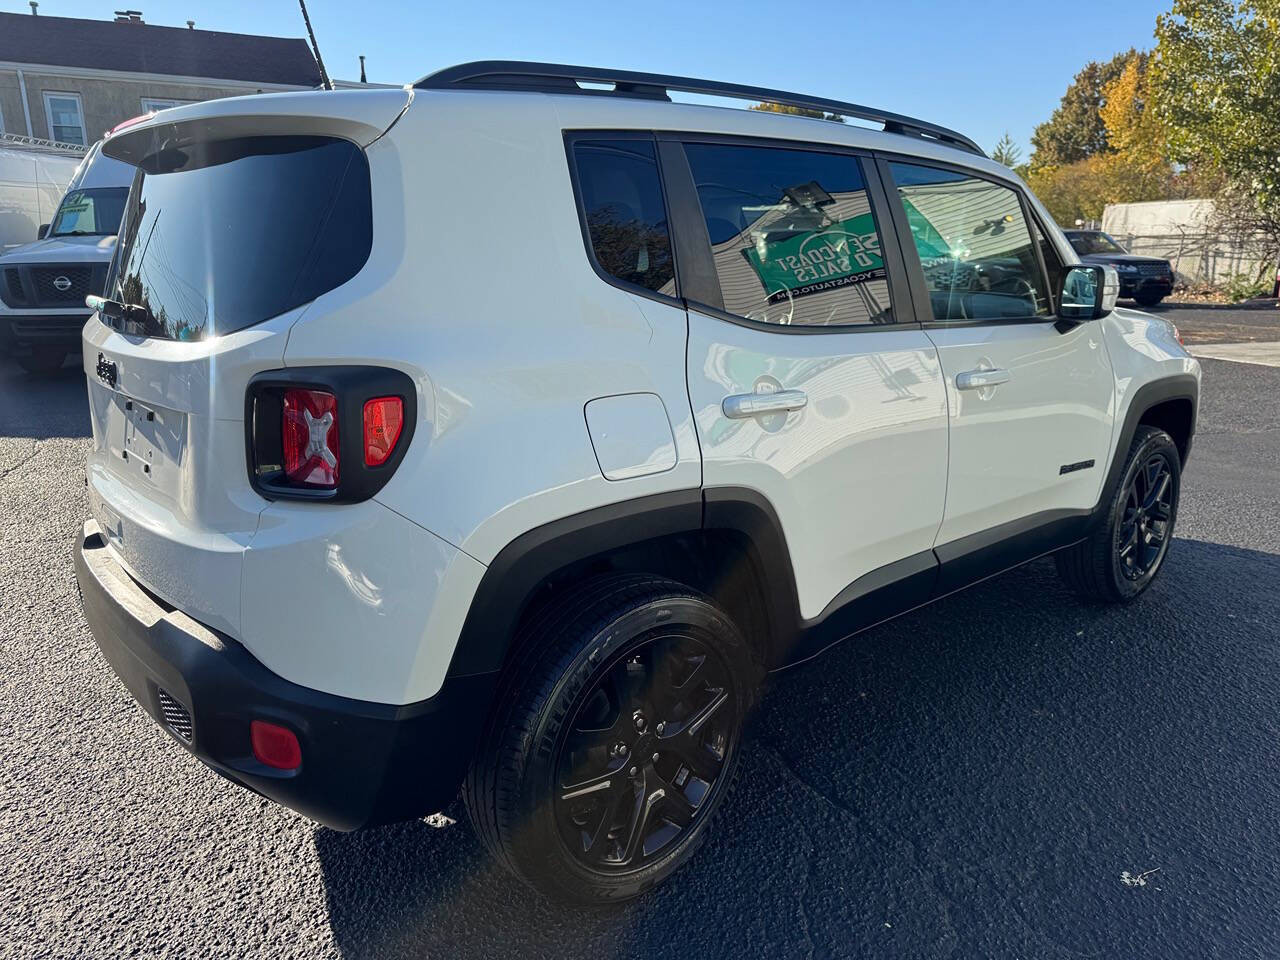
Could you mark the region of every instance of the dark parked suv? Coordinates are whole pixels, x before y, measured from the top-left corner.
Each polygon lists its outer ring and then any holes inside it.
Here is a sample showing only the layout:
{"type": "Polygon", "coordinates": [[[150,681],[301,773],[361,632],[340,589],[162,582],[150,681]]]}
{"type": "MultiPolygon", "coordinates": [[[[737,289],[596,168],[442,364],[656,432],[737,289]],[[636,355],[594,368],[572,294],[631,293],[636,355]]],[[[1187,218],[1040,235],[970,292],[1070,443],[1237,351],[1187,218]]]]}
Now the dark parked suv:
{"type": "Polygon", "coordinates": [[[1120,297],[1135,300],[1142,306],[1153,307],[1172,292],[1174,279],[1173,268],[1168,260],[1130,254],[1105,232],[1092,230],[1065,230],[1065,234],[1081,260],[1087,263],[1113,265],[1118,272],[1121,283],[1120,297]]]}

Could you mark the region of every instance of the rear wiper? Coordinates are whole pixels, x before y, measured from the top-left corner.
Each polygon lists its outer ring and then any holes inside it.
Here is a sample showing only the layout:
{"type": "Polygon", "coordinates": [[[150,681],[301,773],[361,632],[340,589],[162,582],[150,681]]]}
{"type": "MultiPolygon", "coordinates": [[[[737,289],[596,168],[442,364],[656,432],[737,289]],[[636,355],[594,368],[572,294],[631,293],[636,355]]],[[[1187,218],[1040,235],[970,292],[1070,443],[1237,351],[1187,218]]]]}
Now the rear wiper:
{"type": "Polygon", "coordinates": [[[91,309],[100,313],[112,320],[131,319],[140,314],[144,319],[148,309],[144,307],[96,295],[86,295],[84,304],[91,309]]]}

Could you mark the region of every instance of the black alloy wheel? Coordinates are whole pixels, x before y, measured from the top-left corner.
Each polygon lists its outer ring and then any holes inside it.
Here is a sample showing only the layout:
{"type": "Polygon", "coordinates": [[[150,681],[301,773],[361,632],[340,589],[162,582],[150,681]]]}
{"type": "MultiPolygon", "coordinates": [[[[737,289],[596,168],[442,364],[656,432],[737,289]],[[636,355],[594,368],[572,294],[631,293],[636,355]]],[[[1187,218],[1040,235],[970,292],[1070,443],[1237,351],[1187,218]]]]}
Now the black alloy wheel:
{"type": "Polygon", "coordinates": [[[1161,452],[1147,459],[1133,475],[1126,494],[1123,516],[1118,530],[1117,557],[1122,574],[1130,581],[1139,581],[1156,571],[1167,550],[1171,531],[1174,483],[1172,466],[1161,452]]]}
{"type": "Polygon", "coordinates": [[[496,858],[532,887],[557,899],[596,905],[632,899],[662,882],[694,857],[732,785],[744,725],[763,675],[755,652],[726,612],[711,598],[673,580],[645,574],[607,574],[565,587],[527,617],[495,695],[495,705],[464,785],[464,798],[477,835],[496,858]]]}
{"type": "Polygon", "coordinates": [[[693,636],[660,631],[637,642],[602,667],[581,698],[559,744],[554,806],[559,834],[574,857],[589,869],[613,872],[636,869],[660,855],[693,827],[701,812],[709,808],[736,736],[738,710],[726,664],[716,651],[693,636]]]}
{"type": "Polygon", "coordinates": [[[1087,599],[1111,602],[1132,600],[1146,590],[1162,568],[1172,544],[1180,494],[1181,460],[1179,448],[1167,432],[1151,425],[1139,425],[1130,445],[1118,483],[1102,499],[1097,520],[1087,538],[1054,554],[1059,575],[1074,592],[1087,599]]]}

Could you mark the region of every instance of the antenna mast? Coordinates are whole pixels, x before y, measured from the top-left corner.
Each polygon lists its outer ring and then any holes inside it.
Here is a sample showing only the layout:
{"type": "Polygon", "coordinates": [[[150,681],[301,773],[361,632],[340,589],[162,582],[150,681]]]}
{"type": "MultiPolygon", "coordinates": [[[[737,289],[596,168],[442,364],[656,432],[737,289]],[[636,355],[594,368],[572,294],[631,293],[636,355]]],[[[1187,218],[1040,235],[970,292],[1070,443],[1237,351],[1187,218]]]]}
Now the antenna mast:
{"type": "Polygon", "coordinates": [[[326,71],[315,37],[304,0],[299,0],[301,10],[315,58],[321,75],[323,88],[331,91],[335,89],[326,71]]]}

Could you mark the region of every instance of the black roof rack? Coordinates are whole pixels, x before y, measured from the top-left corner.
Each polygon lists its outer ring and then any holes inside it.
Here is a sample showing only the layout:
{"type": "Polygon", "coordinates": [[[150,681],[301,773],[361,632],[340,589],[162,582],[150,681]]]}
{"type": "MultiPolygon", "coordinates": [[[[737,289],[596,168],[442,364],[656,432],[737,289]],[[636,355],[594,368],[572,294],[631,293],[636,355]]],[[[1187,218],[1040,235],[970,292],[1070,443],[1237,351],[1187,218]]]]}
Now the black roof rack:
{"type": "Polygon", "coordinates": [[[971,139],[953,130],[914,118],[860,105],[766,88],[665,75],[547,63],[512,61],[478,61],[450,67],[420,79],[413,86],[419,89],[478,89],[616,96],[670,101],[669,91],[780,104],[837,114],[883,124],[885,131],[934,141],[984,156],[984,151],[971,139]],[[611,89],[583,88],[578,82],[614,85],[611,89]]]}

